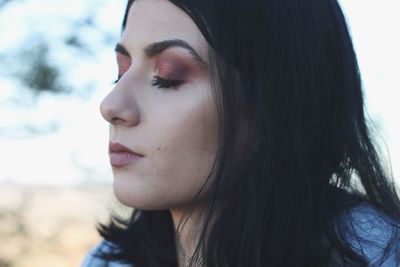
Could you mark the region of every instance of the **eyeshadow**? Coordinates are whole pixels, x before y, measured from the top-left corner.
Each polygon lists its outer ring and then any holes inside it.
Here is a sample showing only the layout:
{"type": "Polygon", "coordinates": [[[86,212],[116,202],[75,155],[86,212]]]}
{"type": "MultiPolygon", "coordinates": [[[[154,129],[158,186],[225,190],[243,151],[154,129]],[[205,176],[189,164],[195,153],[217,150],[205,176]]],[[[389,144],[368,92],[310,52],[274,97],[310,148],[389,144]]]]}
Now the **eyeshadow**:
{"type": "Polygon", "coordinates": [[[174,61],[165,61],[161,62],[157,65],[158,75],[166,79],[173,80],[184,80],[189,76],[190,72],[190,68],[184,64],[174,61]]]}
{"type": "Polygon", "coordinates": [[[188,60],[182,58],[178,56],[170,55],[162,55],[157,59],[156,64],[156,70],[157,74],[165,79],[174,80],[186,80],[191,73],[192,67],[188,60]]]}
{"type": "Polygon", "coordinates": [[[126,72],[129,68],[132,60],[126,56],[119,53],[116,53],[116,57],[118,65],[118,71],[119,75],[121,75],[126,72]]]}

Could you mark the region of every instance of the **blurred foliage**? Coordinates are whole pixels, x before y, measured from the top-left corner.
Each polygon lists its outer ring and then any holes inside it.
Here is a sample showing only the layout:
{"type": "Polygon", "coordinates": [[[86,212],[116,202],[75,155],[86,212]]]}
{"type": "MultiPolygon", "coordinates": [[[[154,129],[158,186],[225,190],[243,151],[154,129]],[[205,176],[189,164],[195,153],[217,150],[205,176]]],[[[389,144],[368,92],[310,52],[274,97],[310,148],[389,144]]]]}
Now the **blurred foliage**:
{"type": "MultiPolygon", "coordinates": [[[[115,34],[118,30],[111,32],[103,28],[100,19],[103,6],[101,1],[95,0],[89,0],[83,12],[79,12],[74,15],[67,12],[65,16],[55,14],[41,18],[41,11],[23,14],[21,18],[13,18],[0,26],[13,25],[13,20],[23,20],[21,24],[13,27],[6,27],[7,31],[0,31],[1,38],[13,40],[0,48],[0,79],[8,89],[1,100],[2,108],[21,114],[18,123],[8,123],[6,119],[0,126],[0,136],[10,138],[26,138],[56,132],[63,123],[55,118],[38,122],[31,122],[29,116],[25,116],[21,111],[34,114],[42,99],[58,101],[66,96],[87,99],[91,97],[97,87],[95,74],[89,77],[79,76],[81,69],[99,59],[99,52],[106,47],[109,48],[111,42],[115,42],[115,34]],[[21,30],[15,27],[26,27],[21,30]]],[[[27,4],[35,0],[0,0],[0,16],[15,9],[24,9],[27,4]]],[[[60,1],[60,5],[68,6],[68,1],[60,1]]],[[[0,262],[0,267],[2,267],[5,263],[0,262]]],[[[49,12],[43,9],[44,13],[49,12]]]]}
{"type": "MultiPolygon", "coordinates": [[[[8,80],[19,83],[18,88],[22,88],[31,91],[34,95],[32,96],[39,96],[41,92],[60,93],[71,93],[71,87],[62,81],[62,71],[55,61],[50,59],[50,52],[49,43],[39,35],[34,35],[30,37],[19,46],[12,51],[0,56],[0,76],[8,80]]],[[[17,98],[15,105],[19,103],[21,99],[17,98]]],[[[27,104],[24,100],[21,104],[25,105],[27,104]]]]}
{"type": "MultiPolygon", "coordinates": [[[[58,58],[58,54],[69,55],[66,57],[71,59],[76,57],[77,52],[79,52],[80,60],[84,59],[89,60],[96,58],[95,47],[99,45],[109,45],[113,38],[111,33],[105,31],[98,26],[96,20],[98,9],[94,4],[94,8],[90,8],[82,17],[67,19],[56,22],[68,27],[65,33],[60,36],[55,37],[44,32],[38,32],[33,24],[30,36],[26,36],[18,46],[10,48],[5,54],[4,51],[0,51],[0,75],[9,80],[11,79],[19,84],[18,87],[32,92],[36,96],[40,96],[43,92],[56,94],[65,93],[87,97],[94,88],[75,88],[68,80],[68,68],[65,68],[66,62],[58,58]]],[[[22,5],[25,1],[17,0],[0,0],[0,12],[7,12],[3,7],[10,3],[20,2],[22,5]]]]}
{"type": "Polygon", "coordinates": [[[12,267],[12,264],[4,260],[0,259],[0,267],[12,267]]]}
{"type": "Polygon", "coordinates": [[[49,48],[47,44],[43,41],[42,41],[32,46],[30,46],[29,50],[24,51],[20,56],[20,66],[19,70],[16,74],[24,86],[31,89],[36,93],[44,92],[45,91],[49,91],[54,93],[67,92],[66,87],[61,84],[60,79],[60,74],[61,72],[58,66],[50,63],[49,58],[49,48]]]}
{"type": "Polygon", "coordinates": [[[65,44],[72,47],[79,48],[83,48],[85,47],[80,38],[75,34],[68,36],[65,40],[65,44]]]}

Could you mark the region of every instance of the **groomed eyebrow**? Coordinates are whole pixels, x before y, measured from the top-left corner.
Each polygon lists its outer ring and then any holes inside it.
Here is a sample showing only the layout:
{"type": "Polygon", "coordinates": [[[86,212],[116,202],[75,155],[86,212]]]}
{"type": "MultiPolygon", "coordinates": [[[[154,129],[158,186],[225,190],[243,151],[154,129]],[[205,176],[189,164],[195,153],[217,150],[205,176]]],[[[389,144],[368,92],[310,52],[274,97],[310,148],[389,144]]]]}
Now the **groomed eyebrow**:
{"type": "MultiPolygon", "coordinates": [[[[160,54],[167,49],[173,47],[180,47],[186,49],[193,57],[197,62],[203,66],[207,66],[206,62],[202,59],[199,55],[188,43],[183,40],[179,39],[173,39],[171,40],[167,40],[159,42],[155,42],[150,44],[144,48],[144,53],[150,58],[154,57],[160,54]]],[[[131,56],[127,50],[122,44],[118,43],[115,48],[115,51],[120,53],[128,57],[132,57],[131,56]]]]}

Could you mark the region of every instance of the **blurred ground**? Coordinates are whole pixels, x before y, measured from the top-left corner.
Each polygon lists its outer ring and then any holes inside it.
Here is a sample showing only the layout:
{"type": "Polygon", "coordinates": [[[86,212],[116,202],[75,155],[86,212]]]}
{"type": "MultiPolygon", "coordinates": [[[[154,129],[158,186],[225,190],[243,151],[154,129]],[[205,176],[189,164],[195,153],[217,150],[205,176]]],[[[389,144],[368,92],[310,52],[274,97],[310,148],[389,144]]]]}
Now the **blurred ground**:
{"type": "Polygon", "coordinates": [[[86,252],[100,240],[95,227],[97,222],[107,222],[110,210],[120,210],[124,208],[113,198],[112,186],[96,185],[66,186],[62,187],[52,186],[31,186],[2,183],[0,187],[0,267],[72,267],[79,266],[86,252]]]}

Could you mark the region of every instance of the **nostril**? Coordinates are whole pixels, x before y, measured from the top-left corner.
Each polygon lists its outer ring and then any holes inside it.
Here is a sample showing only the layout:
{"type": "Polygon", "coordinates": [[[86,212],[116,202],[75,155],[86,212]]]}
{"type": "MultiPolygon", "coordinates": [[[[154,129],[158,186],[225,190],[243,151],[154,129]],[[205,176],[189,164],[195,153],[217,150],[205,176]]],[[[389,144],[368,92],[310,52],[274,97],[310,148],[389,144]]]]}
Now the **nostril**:
{"type": "Polygon", "coordinates": [[[110,122],[110,123],[115,124],[117,124],[123,122],[123,120],[121,118],[115,117],[111,119],[110,122]]]}
{"type": "Polygon", "coordinates": [[[115,102],[115,99],[111,97],[110,93],[109,95],[108,95],[104,98],[100,104],[100,112],[103,118],[110,123],[111,123],[116,119],[114,118],[118,118],[117,113],[117,111],[113,102],[115,102]]]}

